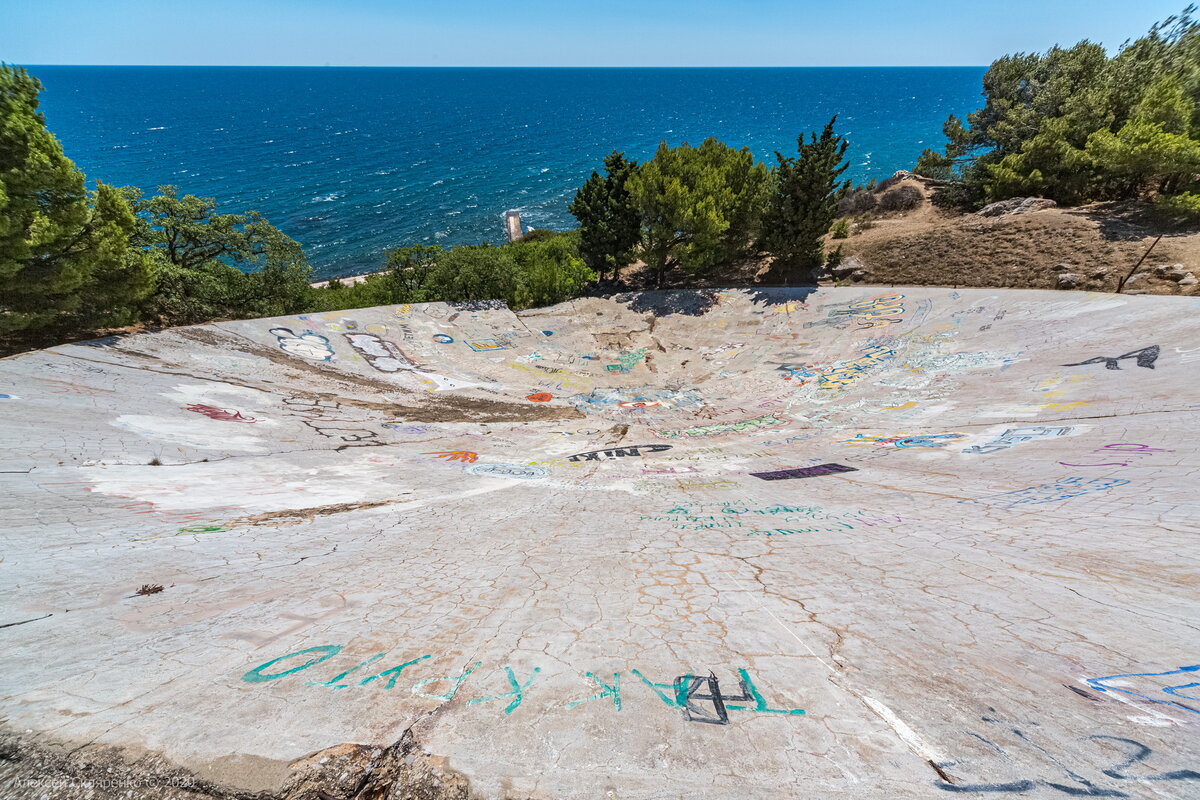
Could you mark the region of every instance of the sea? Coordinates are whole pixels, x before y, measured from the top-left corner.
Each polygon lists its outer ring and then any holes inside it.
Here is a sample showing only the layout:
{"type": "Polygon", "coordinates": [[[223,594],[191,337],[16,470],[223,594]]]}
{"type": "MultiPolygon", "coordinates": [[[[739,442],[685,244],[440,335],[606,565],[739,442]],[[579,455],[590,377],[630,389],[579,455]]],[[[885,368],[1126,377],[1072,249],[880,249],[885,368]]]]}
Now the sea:
{"type": "Polygon", "coordinates": [[[449,245],[504,241],[503,212],[518,209],[526,227],[566,230],[576,226],[567,208],[576,190],[613,149],[639,161],[650,158],[660,142],[697,144],[711,135],[773,165],[776,151],[794,155],[797,135],[819,130],[836,114],[836,131],[850,140],[848,178],[861,182],[911,167],[923,148],[943,145],[942,124],[949,114],[962,116],[979,106],[984,67],[912,68],[304,68],[30,66],[43,85],[42,106],[48,125],[89,180],[139,187],[148,193],[167,183],[186,193],[215,198],[222,212],[256,211],[303,245],[319,279],[377,270],[389,249],[417,243],[449,245]]]}

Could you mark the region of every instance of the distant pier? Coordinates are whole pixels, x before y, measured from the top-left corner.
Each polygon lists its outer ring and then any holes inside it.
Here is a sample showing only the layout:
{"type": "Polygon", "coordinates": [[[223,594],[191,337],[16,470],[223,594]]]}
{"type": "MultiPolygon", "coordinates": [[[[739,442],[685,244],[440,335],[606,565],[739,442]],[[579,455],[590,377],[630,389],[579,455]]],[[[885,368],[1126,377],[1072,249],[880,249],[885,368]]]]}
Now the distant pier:
{"type": "Polygon", "coordinates": [[[521,219],[519,211],[515,210],[508,210],[505,214],[505,225],[508,241],[515,241],[523,236],[523,231],[521,219]]]}

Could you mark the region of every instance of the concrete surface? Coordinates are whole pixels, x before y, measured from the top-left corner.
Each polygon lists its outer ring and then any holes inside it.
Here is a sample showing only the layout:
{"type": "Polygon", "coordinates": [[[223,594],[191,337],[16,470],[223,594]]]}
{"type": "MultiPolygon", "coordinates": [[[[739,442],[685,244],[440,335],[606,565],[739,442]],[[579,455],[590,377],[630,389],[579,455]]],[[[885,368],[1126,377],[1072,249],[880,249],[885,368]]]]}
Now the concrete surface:
{"type": "Polygon", "coordinates": [[[3,514],[0,794],[4,797],[677,798],[1200,797],[1200,643],[1197,607],[1197,300],[1074,293],[880,288],[646,293],[525,312],[435,304],[217,324],[60,347],[0,361],[0,504],[3,514]]]}

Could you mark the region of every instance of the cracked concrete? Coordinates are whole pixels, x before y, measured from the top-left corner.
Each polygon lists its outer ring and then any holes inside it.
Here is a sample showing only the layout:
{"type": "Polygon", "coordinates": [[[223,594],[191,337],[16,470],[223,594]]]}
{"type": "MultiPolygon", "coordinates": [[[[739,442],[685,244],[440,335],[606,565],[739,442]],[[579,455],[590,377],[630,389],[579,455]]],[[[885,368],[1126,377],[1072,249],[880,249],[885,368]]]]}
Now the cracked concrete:
{"type": "Polygon", "coordinates": [[[1022,291],[845,288],[642,293],[515,313],[493,304],[400,306],[217,324],[59,347],[0,361],[0,507],[4,515],[0,594],[0,796],[7,798],[537,798],[797,798],[1072,797],[1188,798],[1200,796],[1196,461],[1195,299],[1022,291]]]}

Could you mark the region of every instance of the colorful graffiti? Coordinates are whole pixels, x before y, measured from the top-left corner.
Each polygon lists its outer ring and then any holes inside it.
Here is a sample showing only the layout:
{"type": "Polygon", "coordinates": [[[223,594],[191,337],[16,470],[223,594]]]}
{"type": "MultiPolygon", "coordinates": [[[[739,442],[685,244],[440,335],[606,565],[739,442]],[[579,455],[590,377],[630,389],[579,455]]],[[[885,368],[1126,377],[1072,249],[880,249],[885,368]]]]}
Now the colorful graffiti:
{"type": "Polygon", "coordinates": [[[546,392],[538,392],[526,396],[526,399],[532,402],[543,403],[553,400],[553,395],[546,392]]]}
{"type": "Polygon", "coordinates": [[[873,446],[880,445],[901,448],[941,448],[949,444],[951,439],[963,438],[965,434],[955,433],[929,434],[896,434],[888,436],[880,435],[871,435],[859,433],[853,439],[840,441],[839,443],[854,446],[873,446]]]}
{"type": "Polygon", "coordinates": [[[763,429],[778,425],[784,424],[783,420],[770,415],[732,423],[720,423],[675,430],[654,430],[655,435],[665,438],[698,438],[719,436],[763,429]]]}
{"type": "Polygon", "coordinates": [[[627,419],[631,416],[652,418],[668,409],[680,409],[697,408],[703,405],[703,399],[700,393],[694,390],[675,390],[644,388],[604,388],[566,398],[570,405],[586,413],[617,419],[627,419]]]}
{"type": "Polygon", "coordinates": [[[455,341],[453,337],[443,334],[436,334],[432,337],[435,342],[446,344],[451,343],[455,341]]]}
{"type": "Polygon", "coordinates": [[[327,337],[306,329],[302,334],[296,334],[289,328],[276,327],[268,331],[276,337],[279,348],[288,354],[311,360],[329,362],[333,360],[334,352],[327,337]]]}
{"type": "Polygon", "coordinates": [[[905,310],[903,302],[905,295],[887,294],[864,300],[851,302],[844,308],[834,308],[830,310],[826,319],[804,323],[805,328],[824,326],[843,328],[851,321],[856,322],[859,329],[878,327],[900,323],[905,310]]]}
{"type": "Polygon", "coordinates": [[[834,365],[832,369],[818,377],[817,385],[821,389],[829,389],[842,388],[853,384],[865,377],[868,372],[896,355],[895,350],[883,345],[872,345],[865,350],[861,356],[855,359],[834,365]]]}
{"type": "Polygon", "coordinates": [[[204,404],[193,404],[188,406],[182,407],[185,410],[205,415],[211,419],[239,423],[255,423],[259,420],[254,417],[249,417],[245,416],[239,411],[212,406],[204,404]]]}
{"type": "Polygon", "coordinates": [[[605,365],[605,371],[623,374],[628,374],[638,365],[644,361],[647,352],[645,348],[640,348],[629,353],[624,353],[617,356],[616,363],[605,365]]]}
{"type": "MultiPolygon", "coordinates": [[[[684,721],[723,725],[730,723],[729,711],[786,716],[806,715],[804,708],[772,708],[746,668],[736,669],[738,694],[723,694],[719,680],[711,671],[704,677],[689,673],[677,676],[669,683],[654,682],[636,668],[630,671],[669,708],[679,710],[684,721]]],[[[307,648],[272,659],[245,672],[240,678],[244,683],[259,684],[284,679],[320,665],[341,653],[342,645],[325,645],[307,648]],[[292,660],[308,657],[296,666],[290,666],[292,660]]],[[[303,685],[338,690],[370,686],[386,691],[394,689],[405,669],[422,665],[432,655],[423,655],[374,674],[347,680],[351,675],[387,656],[382,651],[325,680],[306,681],[303,685]]],[[[426,678],[414,682],[408,689],[412,696],[444,702],[451,702],[483,664],[477,660],[457,674],[426,678]],[[444,683],[439,692],[426,690],[444,683]]],[[[578,700],[557,699],[554,705],[568,709],[599,701],[611,700],[614,711],[622,711],[625,697],[621,684],[622,672],[613,672],[611,680],[589,671],[580,675],[589,685],[587,691],[600,690],[578,700]]],[[[506,717],[521,707],[542,668],[534,667],[525,681],[520,681],[512,666],[501,667],[508,691],[466,700],[463,708],[500,700],[510,701],[499,709],[506,717]]]]}
{"type": "Polygon", "coordinates": [[[975,454],[987,454],[1010,448],[1021,443],[1041,438],[1049,438],[1067,435],[1074,430],[1070,427],[1031,426],[1027,427],[1009,429],[993,440],[981,445],[976,445],[963,449],[962,453],[975,454]]]}
{"type": "Polygon", "coordinates": [[[422,454],[434,455],[435,458],[444,459],[448,462],[453,461],[457,461],[465,463],[473,463],[477,461],[478,457],[477,453],[469,451],[439,451],[437,452],[427,452],[422,454]]]}
{"type": "MultiPolygon", "coordinates": [[[[1167,700],[1122,687],[1129,685],[1129,678],[1163,678],[1186,674],[1191,677],[1198,677],[1194,674],[1200,671],[1200,664],[1177,668],[1173,670],[1161,672],[1118,674],[1097,678],[1087,678],[1086,683],[1098,692],[1117,692],[1144,699],[1152,703],[1163,705],[1200,715],[1200,709],[1171,700],[1167,700]]],[[[1180,690],[1200,688],[1200,682],[1193,680],[1185,683],[1156,688],[1156,690],[1172,697],[1193,701],[1200,701],[1200,691],[1193,694],[1182,694],[1180,690]]]]}
{"type": "Polygon", "coordinates": [[[466,343],[472,351],[481,352],[486,352],[513,349],[514,345],[510,342],[502,340],[498,338],[482,338],[484,339],[467,340],[466,343]]]}

